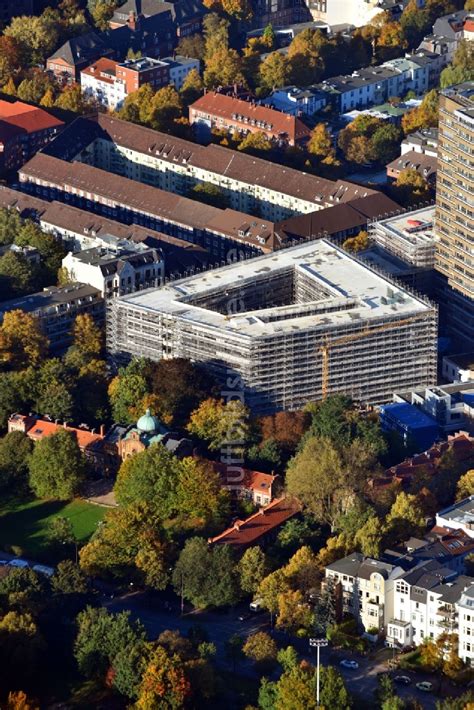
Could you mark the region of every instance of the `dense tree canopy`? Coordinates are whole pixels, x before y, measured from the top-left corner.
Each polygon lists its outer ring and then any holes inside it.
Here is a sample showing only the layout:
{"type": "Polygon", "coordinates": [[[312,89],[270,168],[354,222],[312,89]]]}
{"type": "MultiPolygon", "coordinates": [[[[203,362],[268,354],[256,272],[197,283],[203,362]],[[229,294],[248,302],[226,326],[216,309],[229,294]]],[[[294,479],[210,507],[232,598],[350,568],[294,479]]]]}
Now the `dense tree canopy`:
{"type": "Polygon", "coordinates": [[[55,433],[46,437],[36,443],[29,460],[29,482],[32,489],[39,498],[60,499],[64,500],[72,498],[78,491],[84,478],[86,467],[84,457],[73,434],[64,429],[60,429],[55,433]]]}

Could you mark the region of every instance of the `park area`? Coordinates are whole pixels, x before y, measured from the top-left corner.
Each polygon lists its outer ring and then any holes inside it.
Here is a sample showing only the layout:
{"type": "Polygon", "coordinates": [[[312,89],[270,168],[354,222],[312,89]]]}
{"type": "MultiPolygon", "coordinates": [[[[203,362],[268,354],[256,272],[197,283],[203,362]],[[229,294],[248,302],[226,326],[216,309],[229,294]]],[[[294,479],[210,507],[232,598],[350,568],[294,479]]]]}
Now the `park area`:
{"type": "Polygon", "coordinates": [[[66,501],[52,501],[28,500],[15,498],[3,503],[0,507],[0,549],[4,551],[29,558],[35,561],[50,562],[55,562],[55,555],[48,538],[48,529],[52,521],[56,518],[61,517],[69,520],[75,537],[80,545],[85,543],[94,532],[106,513],[106,509],[80,500],[66,501]]]}

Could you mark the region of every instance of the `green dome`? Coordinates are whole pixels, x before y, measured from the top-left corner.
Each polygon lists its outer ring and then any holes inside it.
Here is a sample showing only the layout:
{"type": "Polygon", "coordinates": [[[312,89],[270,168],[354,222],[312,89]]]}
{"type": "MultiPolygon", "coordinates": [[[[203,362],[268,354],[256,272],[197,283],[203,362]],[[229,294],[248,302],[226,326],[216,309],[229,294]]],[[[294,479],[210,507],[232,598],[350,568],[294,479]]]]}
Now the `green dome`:
{"type": "Polygon", "coordinates": [[[156,431],[158,427],[158,422],[156,418],[152,416],[149,409],[147,409],[145,414],[139,419],[137,423],[137,427],[141,432],[146,433],[152,433],[156,431]]]}

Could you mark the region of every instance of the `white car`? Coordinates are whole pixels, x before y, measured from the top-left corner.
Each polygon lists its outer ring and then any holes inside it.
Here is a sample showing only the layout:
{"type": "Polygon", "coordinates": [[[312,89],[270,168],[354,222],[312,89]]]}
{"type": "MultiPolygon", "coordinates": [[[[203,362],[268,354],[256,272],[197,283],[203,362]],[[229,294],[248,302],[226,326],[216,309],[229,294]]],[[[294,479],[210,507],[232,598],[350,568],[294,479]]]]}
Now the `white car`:
{"type": "Polygon", "coordinates": [[[426,692],[431,692],[433,688],[433,684],[427,681],[423,681],[416,684],[416,688],[421,691],[426,692]]]}
{"type": "Polygon", "coordinates": [[[27,561],[20,558],[11,559],[8,563],[9,566],[20,568],[27,568],[29,567],[29,563],[27,561]]]}
{"type": "Polygon", "coordinates": [[[359,664],[354,660],[344,659],[340,661],[340,665],[345,668],[355,670],[359,668],[359,664]]]}
{"type": "Polygon", "coordinates": [[[35,564],[32,568],[35,572],[51,577],[54,573],[55,572],[54,568],[47,566],[39,564],[35,564]]]}

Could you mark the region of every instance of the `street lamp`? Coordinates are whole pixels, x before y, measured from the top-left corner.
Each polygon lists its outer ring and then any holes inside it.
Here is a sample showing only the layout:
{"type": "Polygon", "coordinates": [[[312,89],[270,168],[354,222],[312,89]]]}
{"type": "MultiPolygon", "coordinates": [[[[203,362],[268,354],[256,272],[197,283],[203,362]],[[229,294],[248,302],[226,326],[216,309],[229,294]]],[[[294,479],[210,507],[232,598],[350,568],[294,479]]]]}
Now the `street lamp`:
{"type": "Polygon", "coordinates": [[[316,648],[317,658],[317,667],[316,694],[316,698],[317,706],[319,706],[320,686],[320,647],[328,647],[328,639],[309,638],[309,646],[312,648],[316,648]]]}

